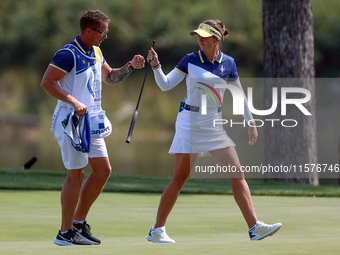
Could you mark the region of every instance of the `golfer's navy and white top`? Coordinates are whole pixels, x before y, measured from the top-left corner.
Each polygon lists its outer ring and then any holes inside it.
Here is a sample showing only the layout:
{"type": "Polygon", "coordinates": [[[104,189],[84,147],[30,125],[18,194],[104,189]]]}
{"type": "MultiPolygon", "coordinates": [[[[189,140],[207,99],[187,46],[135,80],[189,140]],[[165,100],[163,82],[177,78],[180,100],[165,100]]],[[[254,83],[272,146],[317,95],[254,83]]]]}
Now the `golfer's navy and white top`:
{"type": "MultiPolygon", "coordinates": [[[[184,78],[186,79],[187,93],[185,104],[194,107],[199,108],[199,112],[184,110],[178,113],[176,124],[176,132],[169,152],[170,154],[181,153],[198,153],[199,157],[209,155],[209,151],[220,149],[236,145],[227,134],[222,124],[214,126],[214,119],[222,119],[222,114],[219,110],[223,103],[223,99],[226,88],[217,88],[215,84],[231,84],[238,87],[243,92],[242,86],[239,81],[236,65],[234,59],[220,51],[218,56],[215,61],[209,61],[204,54],[201,50],[186,55],[166,77],[161,69],[154,70],[155,78],[157,85],[164,91],[170,90],[181,82],[184,78]],[[202,95],[206,96],[206,115],[202,114],[202,95]]],[[[247,122],[253,119],[245,99],[244,107],[245,111],[243,116],[247,122]]]]}

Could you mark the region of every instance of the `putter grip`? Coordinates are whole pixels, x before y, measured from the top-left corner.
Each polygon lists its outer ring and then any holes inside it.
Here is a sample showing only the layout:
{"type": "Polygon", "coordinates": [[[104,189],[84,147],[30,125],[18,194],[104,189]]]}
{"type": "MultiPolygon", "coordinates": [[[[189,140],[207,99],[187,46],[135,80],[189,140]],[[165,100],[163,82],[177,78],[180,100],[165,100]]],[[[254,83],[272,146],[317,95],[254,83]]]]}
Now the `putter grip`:
{"type": "Polygon", "coordinates": [[[138,113],[138,110],[135,110],[133,114],[129,130],[126,141],[126,143],[130,143],[132,135],[134,128],[138,113]]]}

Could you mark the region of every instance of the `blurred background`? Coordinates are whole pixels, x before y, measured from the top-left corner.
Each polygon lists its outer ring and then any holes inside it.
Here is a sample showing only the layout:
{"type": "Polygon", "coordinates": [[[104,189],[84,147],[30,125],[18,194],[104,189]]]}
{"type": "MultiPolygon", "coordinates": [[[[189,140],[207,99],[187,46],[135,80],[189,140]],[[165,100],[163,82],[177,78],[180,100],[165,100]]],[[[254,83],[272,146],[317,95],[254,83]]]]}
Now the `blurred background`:
{"type": "MultiPolygon", "coordinates": [[[[203,21],[209,19],[220,19],[230,31],[229,38],[222,44],[222,51],[235,59],[241,79],[254,79],[263,77],[263,55],[262,4],[261,0],[229,0],[189,1],[121,0],[110,1],[88,0],[1,0],[0,5],[0,168],[21,168],[26,161],[35,156],[39,159],[33,168],[64,171],[59,148],[53,134],[49,132],[51,118],[57,101],[46,94],[40,87],[42,77],[55,52],[74,39],[79,32],[79,19],[86,10],[99,9],[110,17],[108,39],[102,43],[101,48],[108,63],[113,67],[120,67],[130,60],[136,53],[146,56],[150,45],[145,39],[150,38],[156,40],[155,48],[158,53],[165,73],[170,72],[184,55],[199,49],[195,36],[190,36],[189,32],[194,29],[203,21]]],[[[161,92],[154,81],[152,72],[148,75],[131,144],[125,144],[126,137],[145,73],[145,69],[136,70],[123,82],[113,86],[103,85],[103,107],[113,125],[113,133],[106,140],[112,166],[114,173],[128,175],[171,176],[173,169],[173,157],[168,152],[174,133],[174,125],[180,102],[187,92],[184,81],[170,92],[161,92]]],[[[340,68],[340,2],[335,0],[313,1],[315,51],[318,153],[319,163],[335,164],[339,162],[338,146],[339,142],[340,96],[339,72],[340,68]]],[[[259,129],[260,137],[256,146],[248,146],[247,129],[239,128],[226,131],[236,143],[242,165],[260,165],[263,161],[263,131],[259,129]]],[[[263,88],[259,84],[254,90],[254,105],[261,110],[263,98],[263,88]]],[[[246,92],[247,82],[243,83],[246,92]]],[[[226,120],[231,117],[226,113],[226,120]]]]}

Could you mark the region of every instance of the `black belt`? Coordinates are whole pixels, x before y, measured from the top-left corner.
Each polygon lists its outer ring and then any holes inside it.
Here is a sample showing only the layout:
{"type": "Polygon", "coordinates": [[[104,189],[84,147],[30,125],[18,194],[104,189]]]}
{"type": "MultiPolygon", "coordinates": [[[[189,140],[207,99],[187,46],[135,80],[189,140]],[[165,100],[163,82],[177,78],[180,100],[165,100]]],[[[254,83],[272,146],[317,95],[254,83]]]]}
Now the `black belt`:
{"type": "MultiPolygon", "coordinates": [[[[194,112],[199,112],[200,108],[201,107],[196,106],[192,106],[184,103],[185,104],[181,104],[180,111],[185,110],[183,109],[194,112]]],[[[221,107],[218,107],[217,109],[218,113],[221,112],[221,107]]]]}

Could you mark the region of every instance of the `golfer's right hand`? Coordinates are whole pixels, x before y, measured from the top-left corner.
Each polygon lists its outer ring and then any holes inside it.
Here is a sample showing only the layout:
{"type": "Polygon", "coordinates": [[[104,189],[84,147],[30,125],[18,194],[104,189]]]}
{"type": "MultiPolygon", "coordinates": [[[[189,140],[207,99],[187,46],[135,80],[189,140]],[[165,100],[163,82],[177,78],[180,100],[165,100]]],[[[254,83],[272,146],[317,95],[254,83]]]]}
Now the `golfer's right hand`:
{"type": "Polygon", "coordinates": [[[78,101],[74,103],[73,106],[74,109],[78,115],[86,115],[88,111],[87,108],[87,106],[86,105],[78,101]]]}
{"type": "Polygon", "coordinates": [[[147,61],[151,64],[149,65],[153,66],[159,63],[158,56],[158,55],[152,47],[151,48],[148,52],[147,61]]]}

